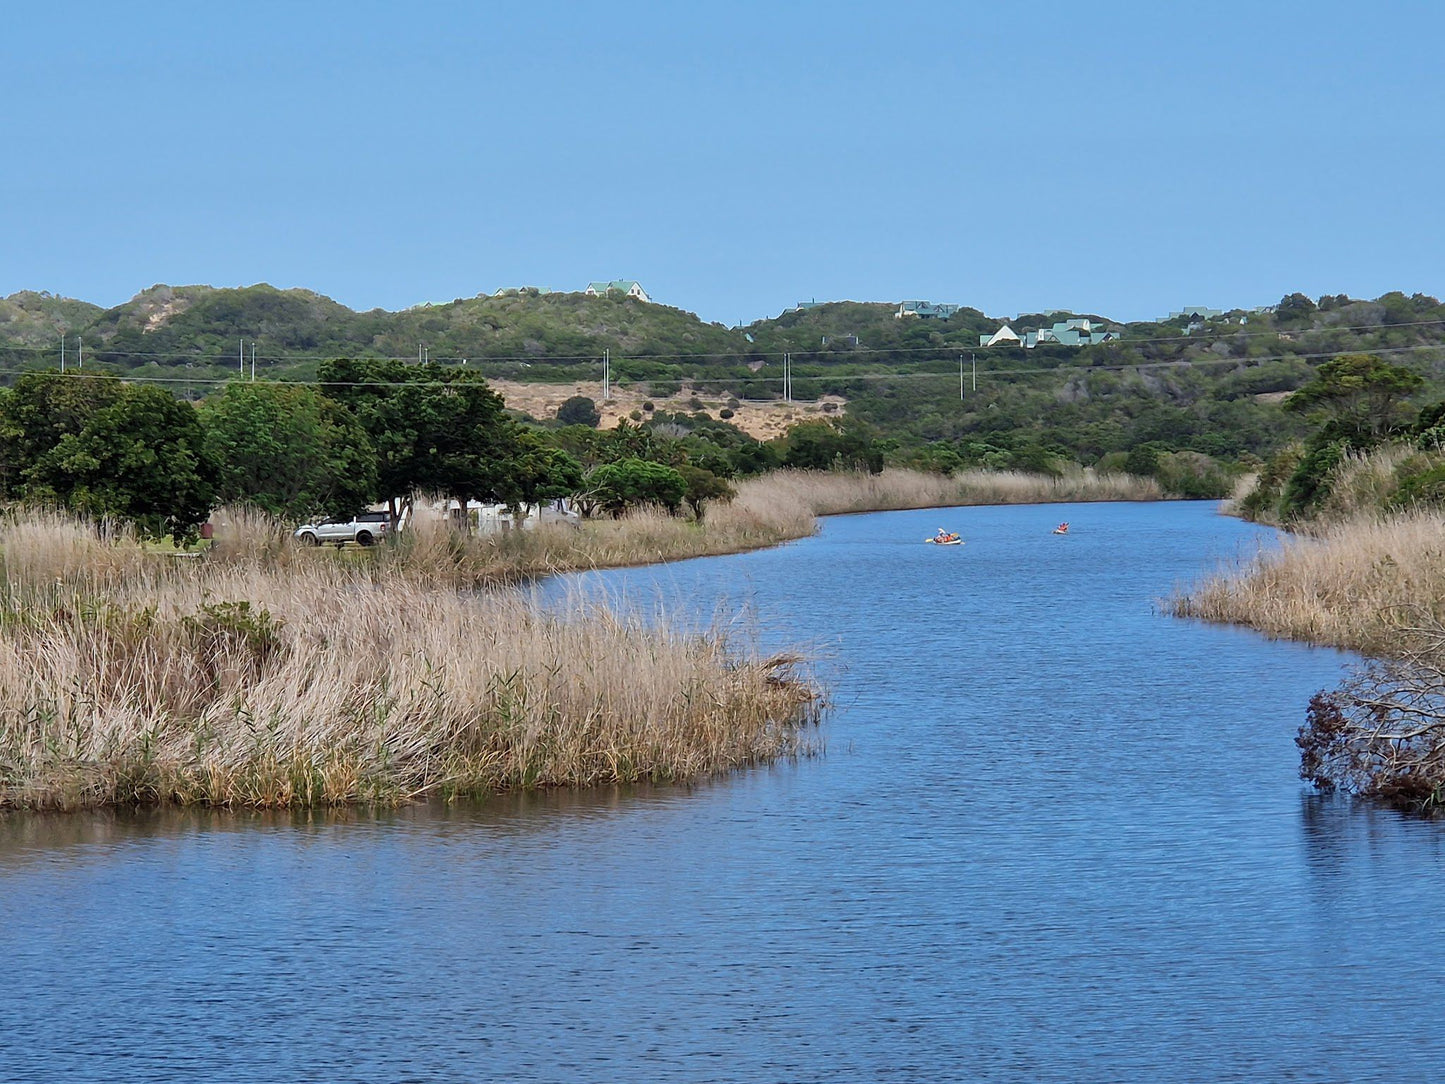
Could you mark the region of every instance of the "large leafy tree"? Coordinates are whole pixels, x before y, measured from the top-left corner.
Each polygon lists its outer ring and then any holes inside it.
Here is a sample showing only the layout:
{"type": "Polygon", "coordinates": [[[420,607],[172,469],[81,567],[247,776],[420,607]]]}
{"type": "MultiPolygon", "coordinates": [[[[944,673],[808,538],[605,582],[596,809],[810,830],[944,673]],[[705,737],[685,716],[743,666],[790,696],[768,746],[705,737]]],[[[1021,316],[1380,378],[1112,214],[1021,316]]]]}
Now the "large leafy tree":
{"type": "Polygon", "coordinates": [[[566,451],[546,444],[533,433],[523,429],[516,434],[505,469],[506,480],[503,486],[502,499],[514,512],[525,506],[566,497],[576,493],[583,485],[583,468],[580,462],[566,451]]]}
{"type": "Polygon", "coordinates": [[[687,482],[677,469],[663,464],[635,458],[630,458],[596,467],[588,477],[588,504],[593,503],[614,516],[619,516],[630,509],[645,504],[657,504],[676,514],[688,490],[687,482]]]}
{"type": "Polygon", "coordinates": [[[574,458],[555,448],[544,448],[507,415],[503,401],[475,371],[432,364],[415,365],[393,361],[340,359],[323,363],[321,372],[324,394],[347,407],[370,438],[375,453],[378,487],[394,504],[417,492],[440,493],[465,504],[469,500],[506,503],[514,507],[570,492],[580,480],[581,467],[574,458]]]}
{"type": "Polygon", "coordinates": [[[1324,438],[1344,440],[1355,446],[1363,446],[1374,442],[1409,417],[1408,397],[1422,385],[1424,379],[1411,369],[1390,364],[1373,354],[1346,354],[1320,365],[1313,380],[1291,395],[1285,402],[1287,409],[1307,414],[1323,425],[1324,438]]]}
{"type": "Polygon", "coordinates": [[[366,431],[347,411],[309,386],[265,383],[233,382],[199,408],[206,432],[206,451],[215,465],[218,500],[252,505],[274,515],[301,519],[317,515],[340,517],[352,515],[376,499],[376,456],[366,431]]]}
{"type": "Polygon", "coordinates": [[[736,491],[727,481],[708,469],[688,464],[676,468],[686,484],[684,500],[692,510],[695,518],[700,524],[703,520],[707,501],[729,501],[736,495],[736,491]]]}
{"type": "Polygon", "coordinates": [[[7,494],[21,499],[55,503],[89,516],[123,518],[153,536],[193,537],[214,503],[214,472],[204,446],[204,432],[194,407],[159,388],[124,384],[116,377],[104,375],[65,376],[55,373],[24,374],[0,405],[0,452],[7,494]]]}

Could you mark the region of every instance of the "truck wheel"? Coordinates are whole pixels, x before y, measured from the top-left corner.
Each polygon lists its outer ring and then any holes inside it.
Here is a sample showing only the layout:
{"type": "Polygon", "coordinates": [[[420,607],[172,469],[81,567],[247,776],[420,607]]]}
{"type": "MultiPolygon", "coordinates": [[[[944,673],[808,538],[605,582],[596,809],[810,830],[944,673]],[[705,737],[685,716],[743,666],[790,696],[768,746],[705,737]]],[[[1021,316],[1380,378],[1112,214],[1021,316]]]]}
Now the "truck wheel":
{"type": "Polygon", "coordinates": [[[306,532],[299,536],[299,539],[302,544],[308,546],[319,546],[320,543],[318,538],[313,532],[306,532]]]}
{"type": "Polygon", "coordinates": [[[359,546],[368,547],[372,545],[374,540],[372,534],[366,531],[360,531],[356,536],[356,542],[359,546]]]}

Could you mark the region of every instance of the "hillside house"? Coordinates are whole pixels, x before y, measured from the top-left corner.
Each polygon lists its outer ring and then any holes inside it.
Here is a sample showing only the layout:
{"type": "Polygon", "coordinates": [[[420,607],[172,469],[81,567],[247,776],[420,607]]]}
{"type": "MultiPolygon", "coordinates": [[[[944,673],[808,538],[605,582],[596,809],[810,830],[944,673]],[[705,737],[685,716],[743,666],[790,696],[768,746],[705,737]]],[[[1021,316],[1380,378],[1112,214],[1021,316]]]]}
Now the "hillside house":
{"type": "Polygon", "coordinates": [[[901,301],[895,314],[895,318],[915,317],[922,319],[949,319],[961,306],[954,304],[937,304],[924,300],[901,301]]]}
{"type": "Polygon", "coordinates": [[[1183,319],[1190,323],[1202,323],[1210,319],[1224,315],[1223,311],[1204,307],[1194,307],[1170,312],[1163,322],[1170,322],[1176,320],[1183,319]]]}
{"type": "Polygon", "coordinates": [[[617,293],[645,302],[650,302],[650,297],[636,280],[615,280],[608,282],[590,282],[584,292],[588,296],[605,296],[617,293]]]}
{"type": "Polygon", "coordinates": [[[1051,328],[1026,331],[1022,344],[1028,349],[1047,344],[1076,347],[1116,341],[1122,337],[1120,332],[1105,328],[1087,318],[1074,318],[1054,323],[1051,328]]]}
{"type": "Polygon", "coordinates": [[[1009,346],[1017,346],[1021,344],[1021,337],[1006,323],[991,335],[981,334],[979,338],[981,347],[991,347],[1000,345],[1009,346]]]}

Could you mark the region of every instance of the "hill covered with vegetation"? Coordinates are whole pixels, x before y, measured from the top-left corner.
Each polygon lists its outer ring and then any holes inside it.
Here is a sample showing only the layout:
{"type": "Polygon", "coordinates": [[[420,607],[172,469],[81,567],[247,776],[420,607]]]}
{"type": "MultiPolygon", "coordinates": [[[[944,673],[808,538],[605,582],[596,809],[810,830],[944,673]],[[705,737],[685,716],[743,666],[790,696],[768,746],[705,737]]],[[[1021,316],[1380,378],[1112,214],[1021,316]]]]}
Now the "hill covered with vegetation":
{"type": "Polygon", "coordinates": [[[1304,418],[1280,408],[1283,397],[1308,383],[1321,363],[1343,353],[1372,353],[1421,374],[1420,402],[1436,400],[1445,381],[1445,306],[1432,296],[1391,293],[1372,300],[1293,294],[1268,308],[1154,322],[1118,322],[1100,314],[1022,313],[1006,321],[1019,334],[1081,315],[1118,333],[1119,340],[1096,345],[980,348],[978,343],[1006,320],[964,307],[947,319],[898,318],[893,304],[838,302],[797,308],[747,326],[727,327],[668,306],[625,298],[520,290],[392,311],[358,312],[309,290],[158,285],[111,309],[28,291],[0,301],[0,358],[8,381],[20,370],[55,367],[63,334],[71,365],[82,340],[87,362],[131,378],[158,380],[183,397],[200,398],[240,370],[242,350],[260,378],[311,380],[329,357],[417,359],[470,367],[485,376],[549,384],[600,380],[603,352],[610,352],[612,381],[662,397],[690,387],[708,400],[779,398],[784,394],[784,354],[790,357],[793,399],[843,396],[851,423],[871,425],[888,443],[891,460],[944,467],[967,464],[1045,469],[1063,461],[1119,466],[1132,453],[1136,470],[1158,463],[1160,456],[1206,456],[1218,464],[1252,464],[1307,434],[1304,418]]]}

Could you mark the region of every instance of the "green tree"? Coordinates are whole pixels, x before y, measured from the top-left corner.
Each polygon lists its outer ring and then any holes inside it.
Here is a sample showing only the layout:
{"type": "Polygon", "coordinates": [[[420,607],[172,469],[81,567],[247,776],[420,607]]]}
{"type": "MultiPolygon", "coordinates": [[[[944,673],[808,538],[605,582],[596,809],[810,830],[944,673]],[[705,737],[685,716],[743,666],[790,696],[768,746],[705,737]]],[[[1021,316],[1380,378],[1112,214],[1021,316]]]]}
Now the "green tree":
{"type": "Polygon", "coordinates": [[[1310,320],[1317,310],[1316,303],[1305,294],[1296,292],[1282,298],[1276,306],[1275,313],[1277,321],[1284,323],[1300,323],[1310,320]]]}
{"type": "Polygon", "coordinates": [[[1423,384],[1422,376],[1410,369],[1390,364],[1372,354],[1350,354],[1337,357],[1320,366],[1313,380],[1285,400],[1286,409],[1308,415],[1323,426],[1323,440],[1344,440],[1356,447],[1368,446],[1405,420],[1409,414],[1408,397],[1423,384]]]}
{"type": "Polygon", "coordinates": [[[702,522],[707,502],[720,500],[724,501],[731,500],[737,493],[728,482],[711,471],[697,466],[686,464],[676,468],[686,485],[683,498],[692,511],[696,521],[702,522]]]}
{"type": "Polygon", "coordinates": [[[85,516],[122,518],[153,537],[172,535],[178,542],[193,538],[214,503],[214,472],[205,451],[204,431],[194,408],[158,387],[122,384],[116,376],[65,376],[49,372],[22,375],[0,406],[0,451],[10,494],[26,500],[59,504],[85,516]]]}
{"type": "Polygon", "coordinates": [[[476,371],[433,364],[415,365],[389,360],[335,359],[322,363],[320,375],[325,395],[346,406],[370,437],[377,459],[377,479],[380,490],[394,506],[406,502],[415,491],[443,494],[464,504],[468,501],[498,502],[511,500],[517,486],[509,474],[517,449],[519,426],[505,414],[503,401],[476,371]]]}
{"type": "Polygon", "coordinates": [[[338,518],[352,515],[377,498],[375,451],[365,430],[348,411],[310,386],[235,381],[200,406],[208,456],[215,465],[218,500],[252,505],[274,515],[300,519],[320,515],[338,518]]]}
{"type": "Polygon", "coordinates": [[[610,515],[619,516],[631,508],[646,504],[659,504],[675,515],[688,489],[687,482],[677,469],[666,465],[635,458],[600,465],[587,477],[588,497],[610,515]]]}
{"type": "Polygon", "coordinates": [[[562,449],[547,445],[532,432],[523,431],[518,434],[504,473],[507,480],[504,485],[502,499],[514,513],[525,506],[572,496],[583,487],[583,467],[577,459],[562,449]]]}
{"type": "Polygon", "coordinates": [[[1157,442],[1148,442],[1134,446],[1129,450],[1122,469],[1127,473],[1142,477],[1153,477],[1158,473],[1160,466],[1160,455],[1168,449],[1157,442]]]}

